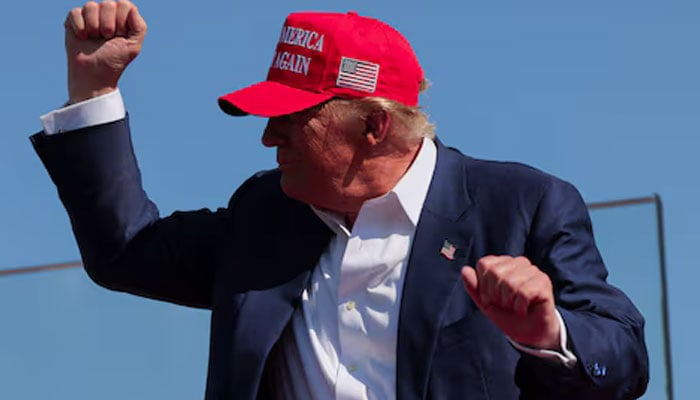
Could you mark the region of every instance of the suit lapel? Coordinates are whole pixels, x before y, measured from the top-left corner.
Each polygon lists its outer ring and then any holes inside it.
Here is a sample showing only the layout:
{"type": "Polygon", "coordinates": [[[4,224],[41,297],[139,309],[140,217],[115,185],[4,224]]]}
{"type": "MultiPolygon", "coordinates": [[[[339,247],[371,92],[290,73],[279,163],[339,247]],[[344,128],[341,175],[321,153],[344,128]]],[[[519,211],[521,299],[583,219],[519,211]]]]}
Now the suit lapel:
{"type": "Polygon", "coordinates": [[[471,250],[472,236],[469,231],[470,224],[464,224],[471,206],[466,184],[466,174],[462,156],[445,148],[441,143],[437,142],[438,150],[436,167],[417,228],[409,261],[403,292],[399,324],[397,358],[397,398],[425,398],[431,362],[436,346],[443,311],[453,291],[462,287],[460,271],[471,250]],[[454,257],[448,257],[440,252],[444,244],[455,246],[454,257]]]}
{"type": "MultiPolygon", "coordinates": [[[[403,291],[399,325],[397,357],[397,398],[425,398],[431,362],[435,349],[443,310],[456,286],[461,286],[460,271],[471,250],[472,237],[463,221],[467,218],[471,203],[467,190],[463,156],[446,149],[441,143],[437,142],[438,151],[436,168],[417,228],[410,257],[403,291]],[[455,246],[455,252],[452,260],[440,253],[445,240],[455,246]]],[[[290,207],[287,220],[282,231],[274,236],[285,239],[277,243],[284,257],[276,262],[283,263],[289,273],[283,283],[269,288],[248,292],[236,320],[241,321],[233,335],[233,371],[229,387],[236,398],[255,398],[267,355],[280,336],[293,312],[300,294],[307,283],[313,268],[331,236],[331,232],[308,207],[295,202],[290,207]]]]}
{"type": "Polygon", "coordinates": [[[234,334],[234,353],[232,359],[235,373],[231,374],[229,387],[233,389],[236,398],[252,398],[256,396],[265,361],[272,347],[279,339],[290,319],[302,292],[320,255],[326,246],[331,236],[331,232],[309,207],[293,201],[287,214],[287,219],[275,236],[280,240],[276,243],[280,257],[273,266],[258,265],[251,268],[266,268],[270,271],[277,271],[282,277],[282,283],[271,287],[247,292],[237,318],[240,322],[234,334]]]}
{"type": "Polygon", "coordinates": [[[267,357],[273,346],[279,339],[295,308],[295,302],[310,276],[310,271],[303,271],[293,279],[284,284],[271,289],[248,292],[240,311],[238,319],[242,322],[234,334],[233,372],[230,377],[230,387],[234,398],[247,399],[256,397],[267,357]]]}

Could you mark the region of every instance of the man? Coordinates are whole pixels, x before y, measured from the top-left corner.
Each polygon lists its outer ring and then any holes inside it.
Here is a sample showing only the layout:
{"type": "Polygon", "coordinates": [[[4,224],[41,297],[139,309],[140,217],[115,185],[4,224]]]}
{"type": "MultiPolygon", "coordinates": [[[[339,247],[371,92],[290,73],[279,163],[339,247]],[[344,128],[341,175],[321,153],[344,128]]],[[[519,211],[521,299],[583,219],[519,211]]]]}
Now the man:
{"type": "Polygon", "coordinates": [[[585,205],[572,185],[523,165],[475,160],[445,147],[433,137],[432,128],[417,106],[425,76],[406,38],[384,23],[352,13],[294,13],[287,18],[266,81],[220,97],[219,104],[227,114],[268,116],[262,144],[277,148],[278,169],[255,174],[236,191],[227,208],[218,211],[178,212],[162,219],[144,193],[131,146],[128,123],[117,86],[120,75],[140,51],[147,27],[135,6],[127,1],[105,2],[71,10],[65,23],[70,105],[43,117],[44,131],[31,138],[69,213],[87,272],[97,282],[109,288],[196,307],[212,308],[211,345],[207,398],[340,398],[599,399],[631,399],[643,394],[648,377],[642,317],[622,292],[605,283],[606,271],[594,244],[585,205]]]}

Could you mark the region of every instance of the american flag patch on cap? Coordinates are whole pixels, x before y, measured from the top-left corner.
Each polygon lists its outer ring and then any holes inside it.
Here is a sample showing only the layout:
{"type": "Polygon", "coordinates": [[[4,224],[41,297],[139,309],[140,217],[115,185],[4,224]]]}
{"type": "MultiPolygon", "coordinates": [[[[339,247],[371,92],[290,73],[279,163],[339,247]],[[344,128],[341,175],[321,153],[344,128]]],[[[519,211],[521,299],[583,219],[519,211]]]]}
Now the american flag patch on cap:
{"type": "Polygon", "coordinates": [[[376,87],[380,65],[378,64],[346,57],[342,57],[338,77],[335,86],[373,93],[376,89],[376,87]]]}

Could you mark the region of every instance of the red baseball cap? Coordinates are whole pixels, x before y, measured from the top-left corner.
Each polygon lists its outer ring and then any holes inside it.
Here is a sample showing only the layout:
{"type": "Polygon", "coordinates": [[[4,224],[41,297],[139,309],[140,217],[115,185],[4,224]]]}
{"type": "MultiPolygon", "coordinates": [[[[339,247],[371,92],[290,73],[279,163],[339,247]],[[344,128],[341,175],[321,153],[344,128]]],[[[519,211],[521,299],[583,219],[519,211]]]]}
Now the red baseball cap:
{"type": "Polygon", "coordinates": [[[252,115],[271,117],[294,113],[319,104],[335,97],[358,98],[373,96],[395,100],[409,106],[417,106],[420,83],[425,75],[408,41],[394,28],[376,19],[360,16],[355,12],[340,13],[303,12],[290,14],[285,21],[271,66],[266,80],[222,96],[218,100],[222,111],[235,116],[252,115]]]}

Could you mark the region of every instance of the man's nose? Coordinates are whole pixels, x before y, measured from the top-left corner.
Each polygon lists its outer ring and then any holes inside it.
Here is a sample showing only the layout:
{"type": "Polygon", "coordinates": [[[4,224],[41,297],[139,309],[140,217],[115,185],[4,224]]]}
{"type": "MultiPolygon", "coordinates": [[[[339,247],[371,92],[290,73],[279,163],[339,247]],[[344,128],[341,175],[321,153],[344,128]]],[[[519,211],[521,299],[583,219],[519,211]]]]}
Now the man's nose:
{"type": "Polygon", "coordinates": [[[272,119],[268,121],[268,122],[265,128],[261,139],[262,143],[265,147],[273,147],[282,145],[286,139],[283,127],[276,123],[272,119]]]}

